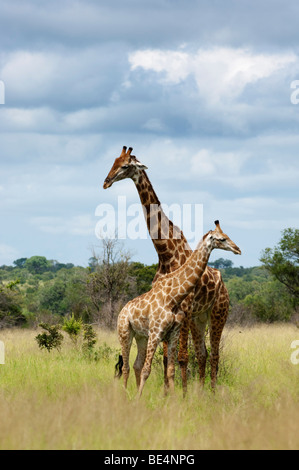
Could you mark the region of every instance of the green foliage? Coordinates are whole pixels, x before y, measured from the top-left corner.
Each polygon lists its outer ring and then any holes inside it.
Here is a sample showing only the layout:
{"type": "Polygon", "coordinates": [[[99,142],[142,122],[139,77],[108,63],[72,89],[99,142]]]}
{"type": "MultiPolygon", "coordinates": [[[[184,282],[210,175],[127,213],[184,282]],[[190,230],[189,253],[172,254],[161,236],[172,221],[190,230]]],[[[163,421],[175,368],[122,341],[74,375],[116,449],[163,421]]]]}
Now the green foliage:
{"type": "Polygon", "coordinates": [[[0,283],[0,328],[12,326],[20,326],[26,322],[26,318],[24,316],[22,312],[22,300],[17,285],[19,284],[19,280],[13,280],[6,284],[0,283]]]}
{"type": "MultiPolygon", "coordinates": [[[[90,257],[88,268],[76,267],[70,263],[65,264],[39,256],[28,258],[20,258],[14,261],[13,266],[0,266],[0,328],[28,323],[36,325],[43,321],[53,323],[53,317],[65,317],[69,312],[73,313],[74,319],[81,319],[83,324],[95,323],[106,328],[115,329],[117,317],[124,304],[131,299],[150,290],[158,267],[157,263],[149,266],[137,262],[131,262],[129,254],[123,251],[117,240],[104,240],[102,246],[102,254],[90,257]]],[[[270,322],[294,319],[298,302],[299,278],[298,270],[299,258],[299,231],[295,229],[286,229],[278,246],[273,249],[267,248],[262,255],[263,266],[249,268],[233,267],[231,260],[220,258],[209,264],[220,270],[230,296],[230,313],[228,321],[265,321],[270,322]]]]}
{"type": "MultiPolygon", "coordinates": [[[[105,341],[104,344],[98,347],[98,349],[94,352],[94,356],[93,357],[95,361],[101,361],[99,360],[109,361],[111,357],[116,357],[116,351],[115,349],[110,347],[105,341]]],[[[119,352],[120,351],[117,351],[117,355],[119,352]]]]}
{"type": "Polygon", "coordinates": [[[238,311],[246,321],[246,315],[248,320],[254,318],[259,321],[267,322],[282,321],[289,321],[294,311],[292,299],[287,289],[263,267],[252,268],[242,277],[229,277],[226,283],[229,292],[232,315],[235,319],[234,313],[238,311]]]}
{"type": "Polygon", "coordinates": [[[293,298],[295,303],[299,303],[299,229],[287,228],[282,233],[282,237],[277,246],[272,249],[267,247],[262,253],[261,260],[264,265],[273,276],[285,286],[293,298]]]}
{"type": "Polygon", "coordinates": [[[62,280],[58,278],[50,282],[44,287],[40,291],[39,302],[42,309],[47,309],[52,313],[56,313],[61,315],[65,314],[67,310],[65,305],[63,301],[65,297],[66,283],[62,280]]]}
{"type": "Polygon", "coordinates": [[[78,338],[82,330],[83,324],[82,320],[81,318],[77,319],[75,319],[73,312],[72,314],[69,318],[65,318],[64,321],[62,328],[69,336],[75,345],[76,343],[77,345],[78,338]]]}
{"type": "Polygon", "coordinates": [[[213,262],[209,262],[209,265],[217,269],[223,269],[230,268],[233,266],[233,262],[230,260],[222,258],[219,258],[213,262]]]}
{"type": "Polygon", "coordinates": [[[30,273],[35,274],[41,274],[46,271],[50,268],[50,262],[43,256],[32,256],[32,257],[28,259],[24,262],[24,266],[30,273]]]}
{"type": "MultiPolygon", "coordinates": [[[[21,282],[18,279],[17,280],[11,281],[6,284],[5,288],[10,290],[10,291],[14,290],[15,286],[16,286],[21,282]]],[[[1,291],[1,287],[0,289],[1,291]]]]}
{"type": "Polygon", "coordinates": [[[257,280],[248,280],[241,278],[236,277],[228,280],[226,284],[229,292],[231,305],[244,300],[246,296],[252,294],[255,290],[258,284],[257,280]]]}
{"type": "Polygon", "coordinates": [[[28,259],[26,258],[21,258],[16,260],[12,263],[17,267],[20,268],[24,268],[26,260],[28,259]]]}
{"type": "Polygon", "coordinates": [[[45,349],[49,352],[54,348],[59,350],[61,346],[63,339],[63,335],[59,332],[60,326],[61,325],[50,325],[45,323],[41,323],[40,325],[46,332],[39,334],[35,338],[37,342],[40,349],[45,349]]]}
{"type": "Polygon", "coordinates": [[[293,307],[291,299],[283,285],[276,280],[271,280],[271,281],[259,284],[256,285],[255,291],[245,297],[243,304],[249,307],[256,318],[264,322],[285,321],[289,320],[293,312],[293,307]]]}
{"type": "Polygon", "coordinates": [[[110,360],[112,356],[116,356],[116,350],[112,348],[105,342],[96,349],[97,336],[91,324],[83,324],[82,319],[76,320],[73,314],[67,319],[65,319],[62,328],[60,324],[50,325],[42,322],[40,325],[46,331],[37,335],[35,338],[40,349],[46,349],[49,353],[53,348],[60,350],[64,337],[60,332],[60,328],[68,334],[77,350],[78,352],[78,347],[79,339],[82,339],[80,351],[82,351],[84,358],[94,361],[106,361],[110,360]]]}
{"type": "Polygon", "coordinates": [[[60,328],[67,333],[71,339],[73,344],[77,347],[79,338],[82,338],[82,352],[90,358],[97,360],[104,358],[110,357],[110,350],[105,343],[98,351],[94,351],[94,347],[97,341],[97,336],[91,324],[83,324],[82,319],[76,320],[73,314],[67,319],[65,319],[62,327],[60,324],[50,325],[47,323],[42,323],[38,325],[46,331],[36,336],[36,341],[41,349],[47,349],[49,353],[54,348],[60,350],[64,337],[60,332],[60,328]]]}
{"type": "Polygon", "coordinates": [[[83,351],[90,353],[93,349],[96,343],[96,334],[92,326],[93,325],[87,324],[83,326],[84,335],[83,333],[83,345],[82,347],[83,351]]]}
{"type": "Polygon", "coordinates": [[[147,266],[141,263],[137,262],[132,262],[129,267],[129,275],[136,280],[136,285],[137,295],[140,295],[150,290],[152,286],[152,282],[154,278],[158,268],[158,264],[155,264],[147,266]]]}
{"type": "Polygon", "coordinates": [[[83,268],[77,267],[68,271],[62,270],[58,276],[64,275],[65,289],[64,294],[64,298],[62,303],[62,307],[67,311],[72,311],[76,318],[81,317],[85,322],[89,322],[92,318],[92,302],[87,289],[88,270],[83,268]]]}

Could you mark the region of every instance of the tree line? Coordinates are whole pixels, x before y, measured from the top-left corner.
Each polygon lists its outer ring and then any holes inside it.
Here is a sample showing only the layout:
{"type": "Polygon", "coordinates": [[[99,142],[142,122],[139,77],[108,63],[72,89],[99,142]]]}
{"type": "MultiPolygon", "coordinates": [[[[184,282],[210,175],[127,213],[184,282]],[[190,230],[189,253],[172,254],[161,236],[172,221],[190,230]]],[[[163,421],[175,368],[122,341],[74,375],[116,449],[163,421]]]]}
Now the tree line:
{"type": "MultiPolygon", "coordinates": [[[[56,323],[70,316],[88,323],[94,323],[109,329],[115,328],[118,313],[127,301],[149,290],[157,268],[157,264],[148,266],[138,262],[133,262],[129,253],[125,251],[117,240],[103,240],[100,252],[94,250],[87,267],[75,266],[71,263],[64,264],[54,260],[48,260],[42,256],[35,256],[15,260],[12,266],[0,266],[0,328],[12,326],[35,326],[43,322],[56,323]]],[[[286,321],[292,320],[299,323],[299,229],[288,228],[283,231],[280,242],[272,249],[267,247],[262,253],[260,266],[248,268],[234,267],[232,261],[220,258],[209,265],[220,270],[230,295],[230,313],[228,322],[239,323],[286,321]]]]}

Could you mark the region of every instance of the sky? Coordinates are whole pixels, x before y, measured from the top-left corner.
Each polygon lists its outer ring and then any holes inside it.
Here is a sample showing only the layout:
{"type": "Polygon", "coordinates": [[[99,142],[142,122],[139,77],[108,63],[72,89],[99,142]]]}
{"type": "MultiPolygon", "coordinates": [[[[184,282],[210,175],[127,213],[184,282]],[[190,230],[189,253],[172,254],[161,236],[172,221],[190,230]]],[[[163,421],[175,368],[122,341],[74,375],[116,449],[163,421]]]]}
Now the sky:
{"type": "MultiPolygon", "coordinates": [[[[119,181],[105,191],[102,183],[123,146],[133,147],[135,156],[148,167],[147,174],[162,204],[168,207],[174,204],[182,208],[191,207],[193,224],[199,224],[203,234],[214,227],[214,220],[219,219],[223,230],[242,249],[242,257],[214,250],[211,260],[221,257],[233,260],[235,266],[258,266],[262,250],[277,244],[285,227],[298,227],[299,201],[299,81],[299,5],[297,1],[267,0],[130,0],[124,1],[80,0],[0,0],[0,265],[10,265],[18,258],[37,255],[86,267],[93,252],[101,249],[98,227],[106,206],[115,211],[115,223],[111,222],[111,229],[118,228],[118,212],[125,209],[127,222],[139,227],[139,233],[146,234],[145,221],[137,215],[140,202],[132,180],[119,181]],[[198,210],[202,219],[198,223],[194,212],[198,210]]],[[[149,265],[158,261],[150,238],[129,235],[120,241],[123,250],[131,253],[132,259],[149,265]]],[[[196,246],[197,227],[190,231],[181,217],[182,227],[192,247],[196,246]]]]}

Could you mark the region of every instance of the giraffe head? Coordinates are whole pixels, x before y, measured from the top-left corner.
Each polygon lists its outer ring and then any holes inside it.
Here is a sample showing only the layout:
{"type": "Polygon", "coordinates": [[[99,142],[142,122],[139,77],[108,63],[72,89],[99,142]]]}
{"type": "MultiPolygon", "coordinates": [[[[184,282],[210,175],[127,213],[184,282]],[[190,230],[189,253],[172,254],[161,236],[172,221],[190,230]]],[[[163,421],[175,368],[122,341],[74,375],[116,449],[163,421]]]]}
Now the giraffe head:
{"type": "Polygon", "coordinates": [[[216,220],[215,223],[216,227],[214,231],[209,231],[206,236],[206,241],[213,249],[216,248],[228,251],[232,251],[234,254],[238,254],[241,255],[241,251],[239,247],[223,232],[221,228],[218,220],[216,220]]]}
{"type": "Polygon", "coordinates": [[[135,156],[131,155],[132,149],[134,148],[130,147],[127,152],[127,147],[124,146],[121,154],[115,161],[109,173],[104,182],[103,188],[105,189],[110,187],[114,182],[119,181],[126,178],[136,178],[142,170],[148,169],[147,167],[137,160],[135,156]]]}

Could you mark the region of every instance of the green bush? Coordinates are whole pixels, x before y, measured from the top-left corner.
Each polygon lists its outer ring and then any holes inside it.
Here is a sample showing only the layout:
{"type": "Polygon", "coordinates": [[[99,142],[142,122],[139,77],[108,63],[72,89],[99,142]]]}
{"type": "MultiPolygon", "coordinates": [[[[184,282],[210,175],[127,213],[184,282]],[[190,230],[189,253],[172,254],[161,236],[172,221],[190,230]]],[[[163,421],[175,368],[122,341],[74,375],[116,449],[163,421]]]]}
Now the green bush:
{"type": "Polygon", "coordinates": [[[61,325],[50,325],[45,323],[41,323],[40,325],[43,329],[47,331],[48,333],[45,332],[38,335],[35,338],[40,348],[41,349],[45,348],[49,352],[54,348],[58,349],[59,350],[61,346],[63,339],[63,335],[59,332],[60,326],[61,325]]]}
{"type": "Polygon", "coordinates": [[[69,336],[74,344],[77,344],[78,339],[80,334],[82,330],[83,324],[81,317],[77,320],[76,320],[73,313],[72,314],[69,318],[65,318],[64,321],[62,328],[69,336]]]}

